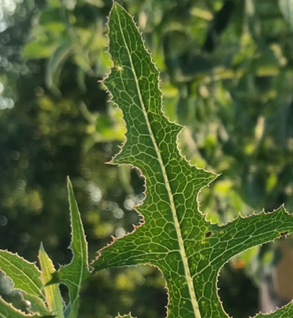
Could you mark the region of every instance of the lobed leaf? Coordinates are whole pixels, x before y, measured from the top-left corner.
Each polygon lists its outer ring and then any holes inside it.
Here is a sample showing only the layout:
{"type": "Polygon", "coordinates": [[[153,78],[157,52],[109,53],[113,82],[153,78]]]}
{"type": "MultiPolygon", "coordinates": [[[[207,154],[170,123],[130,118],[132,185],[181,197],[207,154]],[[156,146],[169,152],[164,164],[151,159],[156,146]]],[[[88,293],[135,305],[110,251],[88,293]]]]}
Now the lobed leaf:
{"type": "Polygon", "coordinates": [[[44,299],[44,295],[42,289],[42,282],[40,279],[40,272],[38,268],[37,268],[35,264],[28,261],[16,254],[14,254],[5,250],[0,250],[0,270],[4,272],[13,282],[15,288],[20,289],[26,292],[26,293],[38,296],[42,296],[44,299]]]}
{"type": "MultiPolygon", "coordinates": [[[[159,73],[145,47],[138,30],[132,19],[120,5],[115,2],[110,13],[109,24],[110,53],[113,63],[110,75],[104,81],[114,103],[122,109],[127,128],[126,141],[121,150],[112,161],[112,164],[126,164],[139,168],[145,178],[146,186],[146,197],[142,205],[135,207],[145,220],[132,234],[117,240],[113,240],[112,244],[101,250],[98,257],[93,263],[94,268],[98,270],[115,266],[131,266],[139,264],[152,264],[161,270],[167,282],[169,299],[167,316],[171,318],[227,318],[217,293],[217,280],[220,269],[233,256],[251,247],[268,242],[293,232],[293,217],[282,207],[271,213],[262,213],[245,218],[239,217],[232,222],[222,226],[209,223],[199,210],[198,195],[200,190],[216,178],[216,175],[190,165],[180,154],[177,147],[177,137],[182,127],[168,121],[162,111],[162,97],[159,88],[159,73]]],[[[292,303],[267,317],[274,318],[291,316],[292,303]]],[[[268,316],[259,313],[258,318],[268,316]]]]}

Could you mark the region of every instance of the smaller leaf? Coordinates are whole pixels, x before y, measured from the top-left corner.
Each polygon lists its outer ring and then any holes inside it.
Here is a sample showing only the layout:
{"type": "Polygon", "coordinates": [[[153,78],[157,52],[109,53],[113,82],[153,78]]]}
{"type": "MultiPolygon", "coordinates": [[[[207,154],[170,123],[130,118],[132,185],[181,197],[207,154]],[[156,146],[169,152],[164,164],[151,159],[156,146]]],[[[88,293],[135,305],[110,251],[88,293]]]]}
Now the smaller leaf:
{"type": "Polygon", "coordinates": [[[12,305],[3,300],[2,296],[1,298],[0,296],[0,318],[30,318],[45,317],[38,314],[26,314],[12,306],[12,305]]]}
{"type": "Polygon", "coordinates": [[[13,282],[15,288],[22,290],[29,294],[35,295],[36,296],[40,296],[44,297],[42,289],[42,283],[40,279],[40,274],[41,274],[39,270],[35,264],[28,261],[16,254],[14,254],[5,250],[0,250],[0,268],[13,282]]]}
{"type": "Polygon", "coordinates": [[[70,248],[73,254],[73,258],[70,264],[61,267],[59,271],[53,274],[52,281],[51,279],[50,284],[57,282],[67,285],[69,289],[70,303],[67,307],[71,309],[68,317],[73,318],[77,317],[79,304],[79,293],[81,286],[82,282],[88,277],[90,273],[88,263],[88,254],[87,243],[80,215],[76,201],[74,195],[71,183],[68,177],[68,191],[70,208],[71,224],[71,233],[72,237],[71,241],[70,248]]]}
{"type": "MultiPolygon", "coordinates": [[[[60,318],[64,318],[63,311],[63,303],[61,294],[59,288],[59,284],[51,284],[53,285],[45,286],[44,290],[48,307],[56,317],[60,318]]],[[[44,285],[46,285],[52,278],[52,273],[54,273],[55,269],[53,264],[51,260],[45,251],[42,244],[41,245],[39,251],[39,260],[41,267],[41,278],[44,285]]]]}

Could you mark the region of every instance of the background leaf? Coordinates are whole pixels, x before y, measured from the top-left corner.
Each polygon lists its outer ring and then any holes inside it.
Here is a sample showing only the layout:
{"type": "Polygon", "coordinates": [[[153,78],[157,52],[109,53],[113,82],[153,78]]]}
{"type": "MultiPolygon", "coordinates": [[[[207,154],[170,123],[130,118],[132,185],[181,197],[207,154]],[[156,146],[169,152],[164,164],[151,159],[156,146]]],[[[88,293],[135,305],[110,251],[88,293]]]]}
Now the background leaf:
{"type": "Polygon", "coordinates": [[[279,0],[279,4],[281,11],[285,18],[289,23],[292,31],[293,29],[293,1],[291,0],[279,0]]]}
{"type": "Polygon", "coordinates": [[[59,92],[58,88],[60,79],[60,76],[64,63],[71,53],[72,49],[72,45],[70,42],[67,42],[63,43],[58,47],[56,49],[50,57],[48,61],[46,75],[46,82],[49,88],[50,88],[55,92],[59,92]]]}

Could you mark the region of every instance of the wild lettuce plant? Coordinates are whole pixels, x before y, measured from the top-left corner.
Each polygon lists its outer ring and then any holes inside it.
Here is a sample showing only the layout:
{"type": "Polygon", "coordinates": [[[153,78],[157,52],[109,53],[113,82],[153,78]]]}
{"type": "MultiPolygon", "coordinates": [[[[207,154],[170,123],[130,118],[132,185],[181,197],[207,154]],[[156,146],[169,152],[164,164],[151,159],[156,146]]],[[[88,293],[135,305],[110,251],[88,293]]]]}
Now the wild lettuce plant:
{"type": "MultiPolygon", "coordinates": [[[[198,195],[201,189],[209,185],[218,175],[190,165],[178,150],[177,139],[182,127],[169,121],[162,111],[162,95],[159,88],[159,73],[146,49],[140,34],[131,16],[118,4],[114,2],[109,19],[109,50],[113,63],[110,75],[103,82],[111,97],[111,102],[121,108],[127,129],[126,140],[118,154],[110,162],[116,165],[129,165],[140,170],[145,179],[145,198],[142,204],[135,208],[144,220],[132,232],[119,239],[113,239],[112,243],[100,250],[96,259],[89,265],[88,260],[87,244],[79,212],[70,181],[68,182],[71,222],[71,249],[74,255],[71,263],[56,270],[41,245],[39,253],[40,268],[17,255],[6,251],[0,251],[0,269],[13,280],[15,288],[22,290],[24,299],[31,303],[30,314],[19,311],[0,298],[0,317],[44,317],[71,318],[78,317],[80,286],[92,272],[112,267],[133,266],[141,264],[150,264],[157,267],[165,278],[168,295],[167,318],[228,318],[217,293],[217,281],[220,269],[232,257],[252,247],[269,242],[293,232],[293,217],[285,210],[284,206],[270,213],[263,212],[246,217],[238,217],[230,223],[221,226],[209,222],[200,210],[198,195]],[[68,286],[70,302],[64,305],[59,289],[59,283],[68,286]]],[[[292,302],[273,313],[265,315],[259,312],[255,317],[286,318],[293,317],[293,306],[292,302]]]]}

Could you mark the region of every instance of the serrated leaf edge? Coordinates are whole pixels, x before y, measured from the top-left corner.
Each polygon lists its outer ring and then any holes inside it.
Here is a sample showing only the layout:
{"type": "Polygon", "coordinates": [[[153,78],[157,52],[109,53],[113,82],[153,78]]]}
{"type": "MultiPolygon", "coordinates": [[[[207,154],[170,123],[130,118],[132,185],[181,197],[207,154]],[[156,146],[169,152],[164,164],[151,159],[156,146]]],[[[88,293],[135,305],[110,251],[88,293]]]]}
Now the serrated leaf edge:
{"type": "MultiPolygon", "coordinates": [[[[219,225],[219,229],[224,226],[228,224],[232,223],[240,218],[241,219],[247,219],[253,216],[255,216],[265,214],[272,214],[277,213],[283,209],[285,213],[293,217],[293,215],[288,212],[285,207],[283,203],[280,207],[268,212],[267,212],[263,209],[259,212],[254,211],[254,212],[248,215],[244,215],[243,217],[239,211],[238,216],[237,216],[231,220],[220,226],[219,225]]],[[[220,274],[221,269],[229,262],[231,258],[223,264],[217,274],[216,286],[215,287],[217,291],[217,295],[219,303],[220,303],[223,310],[226,314],[228,318],[231,318],[227,312],[225,310],[223,306],[223,302],[220,297],[218,292],[220,289],[218,285],[220,274]]],[[[262,313],[260,310],[257,314],[253,316],[249,316],[249,318],[255,318],[260,314],[265,315],[269,315],[276,312],[280,309],[284,308],[285,307],[291,303],[292,303],[293,306],[293,302],[292,300],[289,302],[281,307],[276,307],[276,309],[270,313],[262,313]]],[[[275,238],[274,240],[271,240],[262,244],[255,245],[257,246],[261,246],[268,243],[273,242],[283,237],[280,232],[280,236],[275,238]]],[[[238,254],[237,255],[241,254],[243,252],[248,250],[253,247],[245,249],[238,254]]],[[[293,231],[290,233],[286,233],[286,237],[289,235],[293,233],[293,231]]]]}
{"type": "Polygon", "coordinates": [[[274,310],[269,313],[263,313],[260,311],[254,316],[249,316],[249,318],[257,318],[257,316],[261,314],[261,315],[268,316],[276,313],[280,310],[281,310],[286,307],[290,305],[290,303],[293,307],[293,302],[292,300],[290,301],[286,304],[284,306],[278,307],[278,306],[274,309],[276,310],[274,310]]]}

